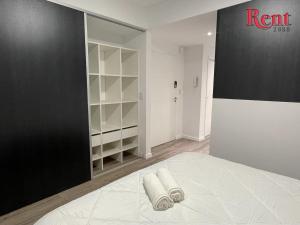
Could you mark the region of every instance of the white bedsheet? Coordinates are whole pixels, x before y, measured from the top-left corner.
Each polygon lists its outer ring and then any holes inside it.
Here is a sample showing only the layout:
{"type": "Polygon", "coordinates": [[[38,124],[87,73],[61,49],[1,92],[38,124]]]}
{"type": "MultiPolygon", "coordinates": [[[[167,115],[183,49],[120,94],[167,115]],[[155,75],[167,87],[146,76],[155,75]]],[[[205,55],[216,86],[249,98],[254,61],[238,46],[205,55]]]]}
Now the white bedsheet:
{"type": "Polygon", "coordinates": [[[39,220],[35,225],[155,225],[241,225],[245,224],[250,225],[300,225],[300,181],[227,161],[198,153],[184,153],[136,172],[114,182],[52,211],[39,220]],[[155,171],[162,167],[168,168],[185,193],[185,200],[166,211],[154,211],[150,201],[145,193],[142,182],[144,175],[155,171]]]}

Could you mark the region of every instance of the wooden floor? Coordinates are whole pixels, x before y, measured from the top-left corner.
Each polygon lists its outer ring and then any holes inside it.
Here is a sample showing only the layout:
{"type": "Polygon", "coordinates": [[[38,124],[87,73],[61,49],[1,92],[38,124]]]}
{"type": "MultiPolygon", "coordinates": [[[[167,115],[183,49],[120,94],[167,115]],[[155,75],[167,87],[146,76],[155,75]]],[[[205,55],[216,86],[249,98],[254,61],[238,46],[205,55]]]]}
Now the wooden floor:
{"type": "Polygon", "coordinates": [[[195,151],[209,154],[209,140],[198,142],[185,139],[182,139],[171,142],[152,148],[152,155],[154,156],[147,160],[145,159],[139,159],[130,164],[123,167],[107,173],[97,178],[65,191],[18,210],[0,217],[0,225],[33,225],[39,218],[58,207],[99,188],[107,184],[133,172],[166,159],[179,153],[190,151],[195,151]]]}

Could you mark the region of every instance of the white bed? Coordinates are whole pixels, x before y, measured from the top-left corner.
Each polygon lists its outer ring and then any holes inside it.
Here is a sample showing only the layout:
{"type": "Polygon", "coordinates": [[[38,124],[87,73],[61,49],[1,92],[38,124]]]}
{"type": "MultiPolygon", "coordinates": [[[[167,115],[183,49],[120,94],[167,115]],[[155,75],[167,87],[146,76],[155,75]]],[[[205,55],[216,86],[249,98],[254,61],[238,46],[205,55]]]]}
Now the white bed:
{"type": "Polygon", "coordinates": [[[35,225],[155,225],[241,225],[245,224],[250,225],[300,225],[300,181],[227,161],[198,153],[184,153],[136,172],[114,182],[52,211],[39,220],[35,225]],[[185,192],[185,200],[166,211],[154,211],[142,185],[143,175],[162,167],[168,168],[177,181],[183,188],[185,192]]]}

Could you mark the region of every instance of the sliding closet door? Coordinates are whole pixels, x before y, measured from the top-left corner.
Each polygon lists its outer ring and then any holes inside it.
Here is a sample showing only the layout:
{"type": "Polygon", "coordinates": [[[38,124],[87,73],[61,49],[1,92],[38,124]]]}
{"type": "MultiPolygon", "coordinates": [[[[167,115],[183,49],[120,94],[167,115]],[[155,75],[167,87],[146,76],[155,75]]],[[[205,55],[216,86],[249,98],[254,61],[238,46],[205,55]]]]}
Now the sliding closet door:
{"type": "Polygon", "coordinates": [[[83,13],[42,0],[0,0],[0,7],[0,156],[0,172],[1,176],[0,193],[0,214],[3,214],[81,183],[90,179],[88,112],[86,79],[84,17],[83,13]]]}

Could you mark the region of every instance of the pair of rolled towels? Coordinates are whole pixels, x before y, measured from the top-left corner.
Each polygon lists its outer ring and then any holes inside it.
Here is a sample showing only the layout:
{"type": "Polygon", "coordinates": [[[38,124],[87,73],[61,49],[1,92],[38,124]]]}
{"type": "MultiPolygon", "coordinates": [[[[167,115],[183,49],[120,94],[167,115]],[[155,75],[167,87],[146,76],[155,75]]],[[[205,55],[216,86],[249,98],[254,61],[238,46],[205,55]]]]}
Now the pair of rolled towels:
{"type": "Polygon", "coordinates": [[[184,193],[182,189],[177,183],[167,168],[162,168],[158,170],[156,174],[152,173],[149,174],[144,176],[143,181],[144,187],[147,194],[153,206],[154,210],[163,211],[161,210],[166,210],[169,208],[173,207],[174,203],[175,202],[179,202],[183,200],[184,200],[184,193]]]}

